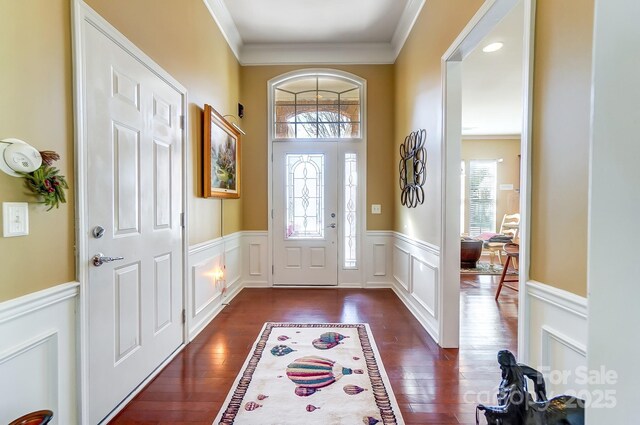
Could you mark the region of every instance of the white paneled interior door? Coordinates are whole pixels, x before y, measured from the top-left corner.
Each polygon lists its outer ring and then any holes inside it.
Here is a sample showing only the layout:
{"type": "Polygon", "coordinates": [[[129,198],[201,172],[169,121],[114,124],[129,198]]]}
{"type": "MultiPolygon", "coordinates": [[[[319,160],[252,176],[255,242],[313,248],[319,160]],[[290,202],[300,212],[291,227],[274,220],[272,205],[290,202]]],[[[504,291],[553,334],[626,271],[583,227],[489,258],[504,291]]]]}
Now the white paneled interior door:
{"type": "Polygon", "coordinates": [[[273,144],[273,285],[338,285],[338,244],[340,210],[338,212],[338,142],[278,142],[273,144]]]}
{"type": "Polygon", "coordinates": [[[83,22],[83,29],[84,91],[87,191],[86,198],[87,248],[91,257],[100,253],[115,260],[98,265],[89,257],[80,260],[90,262],[87,287],[88,329],[88,407],[90,424],[99,423],[180,346],[183,340],[182,307],[182,275],[183,271],[181,214],[182,210],[182,94],[126,50],[88,22],[83,22]]]}

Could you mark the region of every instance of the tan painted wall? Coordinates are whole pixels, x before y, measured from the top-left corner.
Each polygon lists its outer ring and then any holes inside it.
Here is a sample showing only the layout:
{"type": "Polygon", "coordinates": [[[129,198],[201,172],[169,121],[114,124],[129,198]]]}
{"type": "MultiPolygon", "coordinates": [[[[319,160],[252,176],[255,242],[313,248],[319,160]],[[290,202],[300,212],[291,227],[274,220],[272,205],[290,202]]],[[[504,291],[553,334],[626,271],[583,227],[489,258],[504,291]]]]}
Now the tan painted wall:
{"type": "MultiPolygon", "coordinates": [[[[500,225],[505,214],[511,214],[519,212],[519,192],[517,192],[519,181],[519,167],[520,143],[520,139],[510,140],[503,139],[493,140],[462,140],[462,146],[461,157],[465,162],[468,176],[469,160],[486,160],[501,159],[504,161],[497,163],[497,183],[498,189],[496,203],[496,231],[500,231],[500,225]],[[500,184],[512,184],[515,190],[500,190],[500,184]]],[[[467,196],[465,199],[465,232],[468,232],[469,216],[468,189],[468,179],[467,181],[467,196]]]]}
{"type": "MultiPolygon", "coordinates": [[[[0,239],[0,302],[75,279],[73,174],[73,124],[70,2],[66,0],[0,0],[0,94],[0,138],[11,137],[23,138],[39,148],[58,151],[63,159],[56,164],[68,178],[71,185],[69,201],[58,210],[47,212],[39,205],[30,205],[30,236],[0,239]]],[[[160,8],[154,0],[89,0],[89,4],[186,87],[189,92],[191,163],[197,165],[189,170],[190,243],[194,244],[220,236],[220,201],[200,198],[201,178],[202,104],[209,103],[223,114],[235,113],[239,94],[239,65],[203,3],[199,1],[165,0],[160,8]]],[[[21,180],[1,173],[0,178],[0,202],[31,200],[24,193],[21,180]]],[[[224,235],[242,229],[242,200],[224,200],[224,235]]]]}
{"type": "MultiPolygon", "coordinates": [[[[73,145],[70,12],[69,0],[0,0],[0,135],[0,139],[11,137],[23,139],[41,150],[56,150],[63,158],[55,164],[67,178],[73,189],[73,145]]],[[[24,237],[4,238],[0,235],[0,301],[9,299],[58,284],[73,281],[75,276],[74,243],[74,208],[72,188],[68,203],[47,213],[43,206],[33,203],[29,205],[30,235],[24,237]]],[[[25,195],[23,180],[0,173],[0,202],[32,202],[36,199],[25,195]]]]}
{"type": "MultiPolygon", "coordinates": [[[[327,68],[339,69],[355,74],[367,80],[367,133],[368,137],[367,146],[367,230],[388,230],[392,228],[394,210],[393,191],[397,181],[393,176],[393,170],[397,169],[397,163],[390,161],[396,148],[392,142],[394,133],[393,120],[394,107],[393,84],[393,65],[368,65],[366,66],[323,66],[327,68]],[[370,215],[370,207],[372,203],[382,204],[383,215],[370,215]]],[[[241,102],[245,107],[245,116],[240,124],[247,133],[243,149],[244,213],[243,222],[245,230],[268,230],[268,195],[267,190],[268,164],[267,160],[268,140],[267,81],[284,73],[305,68],[298,66],[252,66],[241,68],[241,102]]]]}
{"type": "MultiPolygon", "coordinates": [[[[205,103],[210,104],[221,114],[236,114],[239,95],[239,65],[214,21],[202,1],[164,0],[160,8],[156,0],[88,0],[87,3],[188,89],[190,123],[189,130],[191,157],[191,163],[198,165],[189,171],[189,212],[190,225],[189,244],[195,244],[220,236],[220,200],[201,198],[202,188],[202,108],[205,103]]],[[[238,200],[224,200],[223,223],[223,235],[242,230],[242,205],[245,194],[238,200]]]]}
{"type": "Polygon", "coordinates": [[[593,16],[594,4],[592,0],[539,0],[537,6],[535,52],[533,138],[532,155],[531,265],[530,274],[532,279],[584,296],[586,292],[588,170],[591,85],[591,71],[593,16]]]}
{"type": "MultiPolygon", "coordinates": [[[[425,5],[396,63],[395,77],[396,83],[396,125],[394,143],[394,161],[397,165],[399,159],[398,146],[411,131],[427,129],[427,180],[425,186],[425,202],[416,208],[410,209],[401,205],[399,188],[394,185],[395,191],[394,199],[396,210],[394,229],[410,236],[439,246],[441,230],[441,167],[442,107],[441,58],[461,31],[483,2],[479,0],[454,1],[448,0],[428,0],[425,5]]],[[[398,180],[398,172],[396,167],[394,182],[398,180]]]]}

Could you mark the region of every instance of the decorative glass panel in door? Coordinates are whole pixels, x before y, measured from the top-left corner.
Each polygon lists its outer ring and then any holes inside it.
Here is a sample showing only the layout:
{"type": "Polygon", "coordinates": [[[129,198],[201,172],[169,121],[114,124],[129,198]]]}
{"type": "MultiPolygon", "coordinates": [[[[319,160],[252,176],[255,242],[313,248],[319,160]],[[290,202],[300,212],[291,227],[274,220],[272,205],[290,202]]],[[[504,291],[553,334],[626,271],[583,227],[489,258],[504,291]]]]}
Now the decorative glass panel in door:
{"type": "Polygon", "coordinates": [[[273,167],[273,222],[274,226],[273,239],[273,276],[275,285],[337,285],[337,238],[339,225],[338,218],[338,192],[337,143],[324,143],[283,142],[274,144],[273,167]]]}

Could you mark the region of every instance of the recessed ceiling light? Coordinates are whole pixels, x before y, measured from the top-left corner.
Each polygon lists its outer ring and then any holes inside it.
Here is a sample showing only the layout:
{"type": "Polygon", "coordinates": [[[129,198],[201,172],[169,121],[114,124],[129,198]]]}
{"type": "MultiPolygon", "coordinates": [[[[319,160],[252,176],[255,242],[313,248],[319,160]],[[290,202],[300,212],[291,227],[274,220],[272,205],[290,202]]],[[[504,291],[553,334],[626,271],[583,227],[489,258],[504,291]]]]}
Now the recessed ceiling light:
{"type": "Polygon", "coordinates": [[[482,50],[486,53],[494,52],[500,50],[503,46],[504,44],[501,42],[497,42],[486,45],[482,50]]]}

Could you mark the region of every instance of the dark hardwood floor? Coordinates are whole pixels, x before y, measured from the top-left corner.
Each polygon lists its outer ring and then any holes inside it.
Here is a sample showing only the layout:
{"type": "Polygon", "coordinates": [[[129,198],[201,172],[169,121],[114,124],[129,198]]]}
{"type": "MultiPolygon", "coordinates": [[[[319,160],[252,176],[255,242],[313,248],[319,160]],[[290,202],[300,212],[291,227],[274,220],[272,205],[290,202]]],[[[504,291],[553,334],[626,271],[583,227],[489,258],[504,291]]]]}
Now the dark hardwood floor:
{"type": "Polygon", "coordinates": [[[503,292],[498,303],[493,299],[499,276],[464,275],[461,279],[461,346],[459,350],[439,348],[391,290],[323,289],[245,289],[213,320],[211,324],[166,367],[111,423],[116,424],[173,424],[208,425],[212,423],[262,326],[267,321],[298,322],[369,322],[406,424],[475,424],[475,406],[478,392],[489,392],[493,398],[501,376],[495,359],[498,349],[508,348],[515,352],[517,341],[517,293],[508,289],[503,292]]]}

